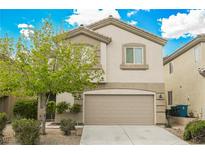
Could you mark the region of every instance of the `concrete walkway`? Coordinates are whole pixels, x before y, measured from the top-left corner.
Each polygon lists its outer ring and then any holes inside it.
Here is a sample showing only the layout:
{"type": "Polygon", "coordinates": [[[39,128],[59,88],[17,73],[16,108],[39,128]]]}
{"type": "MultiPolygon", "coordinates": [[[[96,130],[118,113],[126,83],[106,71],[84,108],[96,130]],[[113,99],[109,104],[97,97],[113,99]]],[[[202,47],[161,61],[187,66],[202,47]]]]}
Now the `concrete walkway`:
{"type": "Polygon", "coordinates": [[[142,144],[149,145],[151,144],[158,145],[164,144],[165,145],[182,145],[189,144],[176,136],[172,134],[163,128],[157,126],[153,126],[125,125],[115,125],[111,126],[95,125],[86,125],[85,127],[84,125],[83,133],[81,139],[80,144],[87,145],[133,145],[131,144],[136,145],[142,144]]]}

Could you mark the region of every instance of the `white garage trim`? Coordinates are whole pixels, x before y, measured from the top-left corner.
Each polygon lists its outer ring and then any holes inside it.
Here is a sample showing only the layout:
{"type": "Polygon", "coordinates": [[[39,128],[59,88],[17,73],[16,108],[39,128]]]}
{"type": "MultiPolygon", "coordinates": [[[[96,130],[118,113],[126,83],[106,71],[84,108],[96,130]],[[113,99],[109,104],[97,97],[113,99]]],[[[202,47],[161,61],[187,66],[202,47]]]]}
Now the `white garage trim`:
{"type": "Polygon", "coordinates": [[[154,124],[156,124],[156,93],[148,91],[139,90],[131,89],[105,89],[103,90],[97,90],[91,91],[87,91],[83,93],[83,123],[85,123],[85,99],[86,95],[152,95],[154,99],[154,124]]]}

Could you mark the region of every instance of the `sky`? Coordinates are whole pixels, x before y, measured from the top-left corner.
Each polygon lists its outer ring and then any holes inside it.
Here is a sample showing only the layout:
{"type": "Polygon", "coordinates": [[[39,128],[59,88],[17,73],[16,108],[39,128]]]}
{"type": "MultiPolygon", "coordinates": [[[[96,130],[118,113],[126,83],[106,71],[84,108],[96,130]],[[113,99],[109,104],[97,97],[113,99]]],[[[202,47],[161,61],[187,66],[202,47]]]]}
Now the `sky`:
{"type": "Polygon", "coordinates": [[[23,10],[19,9],[17,10],[11,9],[13,10],[0,10],[0,37],[4,37],[6,33],[9,37],[13,37],[16,41],[21,34],[29,40],[29,36],[33,33],[33,29],[38,28],[42,25],[42,21],[44,18],[51,17],[54,27],[56,33],[60,32],[63,28],[66,31],[70,30],[82,24],[87,25],[107,17],[110,15],[123,21],[133,25],[144,30],[164,38],[168,40],[168,41],[163,50],[163,55],[167,56],[174,52],[174,51],[193,39],[199,34],[205,33],[205,10],[171,9],[165,9],[157,10],[158,9],[143,10],[139,9],[135,10],[131,9],[115,10],[109,10],[99,9],[93,10],[69,9],[65,9],[33,10],[23,10]]]}

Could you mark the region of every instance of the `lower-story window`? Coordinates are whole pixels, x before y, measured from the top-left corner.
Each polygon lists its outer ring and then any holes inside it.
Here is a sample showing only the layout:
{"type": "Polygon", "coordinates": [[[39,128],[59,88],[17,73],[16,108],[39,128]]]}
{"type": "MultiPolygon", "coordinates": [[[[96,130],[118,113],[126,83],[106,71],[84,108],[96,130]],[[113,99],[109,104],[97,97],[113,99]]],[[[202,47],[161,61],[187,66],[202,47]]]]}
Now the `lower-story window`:
{"type": "Polygon", "coordinates": [[[173,103],[173,98],[172,91],[168,91],[168,105],[172,105],[173,103]]]}

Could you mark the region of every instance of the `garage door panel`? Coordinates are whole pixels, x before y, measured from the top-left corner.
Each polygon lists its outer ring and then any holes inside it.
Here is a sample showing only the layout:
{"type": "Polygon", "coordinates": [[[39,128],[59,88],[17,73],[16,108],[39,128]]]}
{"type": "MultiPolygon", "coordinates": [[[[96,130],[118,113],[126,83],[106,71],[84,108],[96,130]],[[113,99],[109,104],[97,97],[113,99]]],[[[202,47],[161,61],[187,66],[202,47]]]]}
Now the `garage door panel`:
{"type": "Polygon", "coordinates": [[[149,95],[96,95],[87,95],[85,101],[85,106],[84,110],[85,114],[85,124],[153,124],[154,122],[154,109],[153,96],[149,95]]]}

